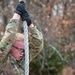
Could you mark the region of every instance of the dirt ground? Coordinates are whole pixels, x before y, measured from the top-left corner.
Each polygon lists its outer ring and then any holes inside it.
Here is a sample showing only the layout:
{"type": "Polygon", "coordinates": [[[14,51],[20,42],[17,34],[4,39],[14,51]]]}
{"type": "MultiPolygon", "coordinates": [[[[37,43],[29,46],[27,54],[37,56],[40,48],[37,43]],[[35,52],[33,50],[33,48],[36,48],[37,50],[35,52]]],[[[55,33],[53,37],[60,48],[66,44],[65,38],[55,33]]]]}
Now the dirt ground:
{"type": "Polygon", "coordinates": [[[73,69],[71,68],[73,67],[65,67],[62,72],[62,75],[75,75],[75,70],[73,69]]]}

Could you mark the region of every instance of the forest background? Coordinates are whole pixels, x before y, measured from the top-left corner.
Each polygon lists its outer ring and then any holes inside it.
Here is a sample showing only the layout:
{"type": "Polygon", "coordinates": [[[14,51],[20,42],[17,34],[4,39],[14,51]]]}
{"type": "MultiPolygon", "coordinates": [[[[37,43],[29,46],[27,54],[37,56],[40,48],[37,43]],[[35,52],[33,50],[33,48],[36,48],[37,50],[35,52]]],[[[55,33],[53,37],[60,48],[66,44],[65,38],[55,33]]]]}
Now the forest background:
{"type": "MultiPolygon", "coordinates": [[[[44,47],[42,51],[30,64],[30,75],[75,75],[75,0],[27,0],[27,9],[29,12],[31,16],[33,22],[39,29],[43,34],[44,38],[44,47]]],[[[7,24],[11,18],[15,11],[16,5],[18,4],[18,0],[0,0],[0,40],[4,34],[5,28],[7,24]]],[[[20,23],[19,32],[23,33],[23,27],[22,23],[20,23]]]]}

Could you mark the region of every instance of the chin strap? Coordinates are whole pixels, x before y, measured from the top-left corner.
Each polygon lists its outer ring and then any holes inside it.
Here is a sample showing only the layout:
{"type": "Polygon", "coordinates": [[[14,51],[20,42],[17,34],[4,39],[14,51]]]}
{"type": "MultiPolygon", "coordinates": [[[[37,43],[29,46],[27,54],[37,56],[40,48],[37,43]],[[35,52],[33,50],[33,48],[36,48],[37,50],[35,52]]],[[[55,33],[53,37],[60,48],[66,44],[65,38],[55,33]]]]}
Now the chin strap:
{"type": "MultiPolygon", "coordinates": [[[[28,29],[27,22],[25,21],[23,22],[24,30],[24,37],[25,35],[24,39],[24,43],[25,55],[25,75],[29,75],[29,49],[28,36],[28,29]]],[[[19,2],[22,1],[24,0],[19,0],[19,2]]]]}

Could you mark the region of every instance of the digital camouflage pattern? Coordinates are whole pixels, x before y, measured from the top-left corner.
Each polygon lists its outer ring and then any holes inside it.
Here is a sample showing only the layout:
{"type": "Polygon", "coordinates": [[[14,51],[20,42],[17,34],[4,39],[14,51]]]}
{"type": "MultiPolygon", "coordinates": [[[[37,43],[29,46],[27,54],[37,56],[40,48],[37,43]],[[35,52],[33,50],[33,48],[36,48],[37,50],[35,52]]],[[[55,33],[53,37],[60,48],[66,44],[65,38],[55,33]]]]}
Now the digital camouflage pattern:
{"type": "Polygon", "coordinates": [[[14,20],[10,20],[9,24],[7,25],[6,30],[4,36],[1,41],[0,44],[0,61],[4,60],[5,58],[8,54],[11,48],[13,41],[13,40],[15,37],[15,35],[17,31],[19,25],[19,21],[15,19],[14,20]]]}
{"type": "MultiPolygon", "coordinates": [[[[24,57],[22,60],[18,61],[16,61],[16,59],[12,56],[9,54],[11,48],[13,43],[14,37],[15,39],[15,33],[16,35],[19,24],[19,21],[17,20],[11,20],[7,26],[6,29],[5,34],[0,43],[0,75],[25,75],[24,72],[24,59],[25,61],[24,57]]],[[[37,56],[42,49],[43,47],[43,37],[41,32],[35,27],[31,28],[29,28],[30,35],[29,36],[29,45],[30,57],[30,61],[37,56]]]]}

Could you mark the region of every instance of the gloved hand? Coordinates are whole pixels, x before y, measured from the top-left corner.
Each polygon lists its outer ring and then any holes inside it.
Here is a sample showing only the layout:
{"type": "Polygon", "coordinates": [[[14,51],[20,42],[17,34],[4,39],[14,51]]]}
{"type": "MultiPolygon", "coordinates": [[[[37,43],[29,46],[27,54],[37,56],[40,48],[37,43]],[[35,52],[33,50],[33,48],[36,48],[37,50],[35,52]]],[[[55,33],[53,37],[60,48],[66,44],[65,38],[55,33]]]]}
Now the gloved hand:
{"type": "Polygon", "coordinates": [[[28,27],[32,22],[30,18],[30,16],[28,12],[26,10],[26,6],[24,2],[22,1],[21,0],[17,6],[16,11],[17,15],[18,13],[21,17],[22,21],[25,21],[26,19],[27,22],[28,27]]]}

